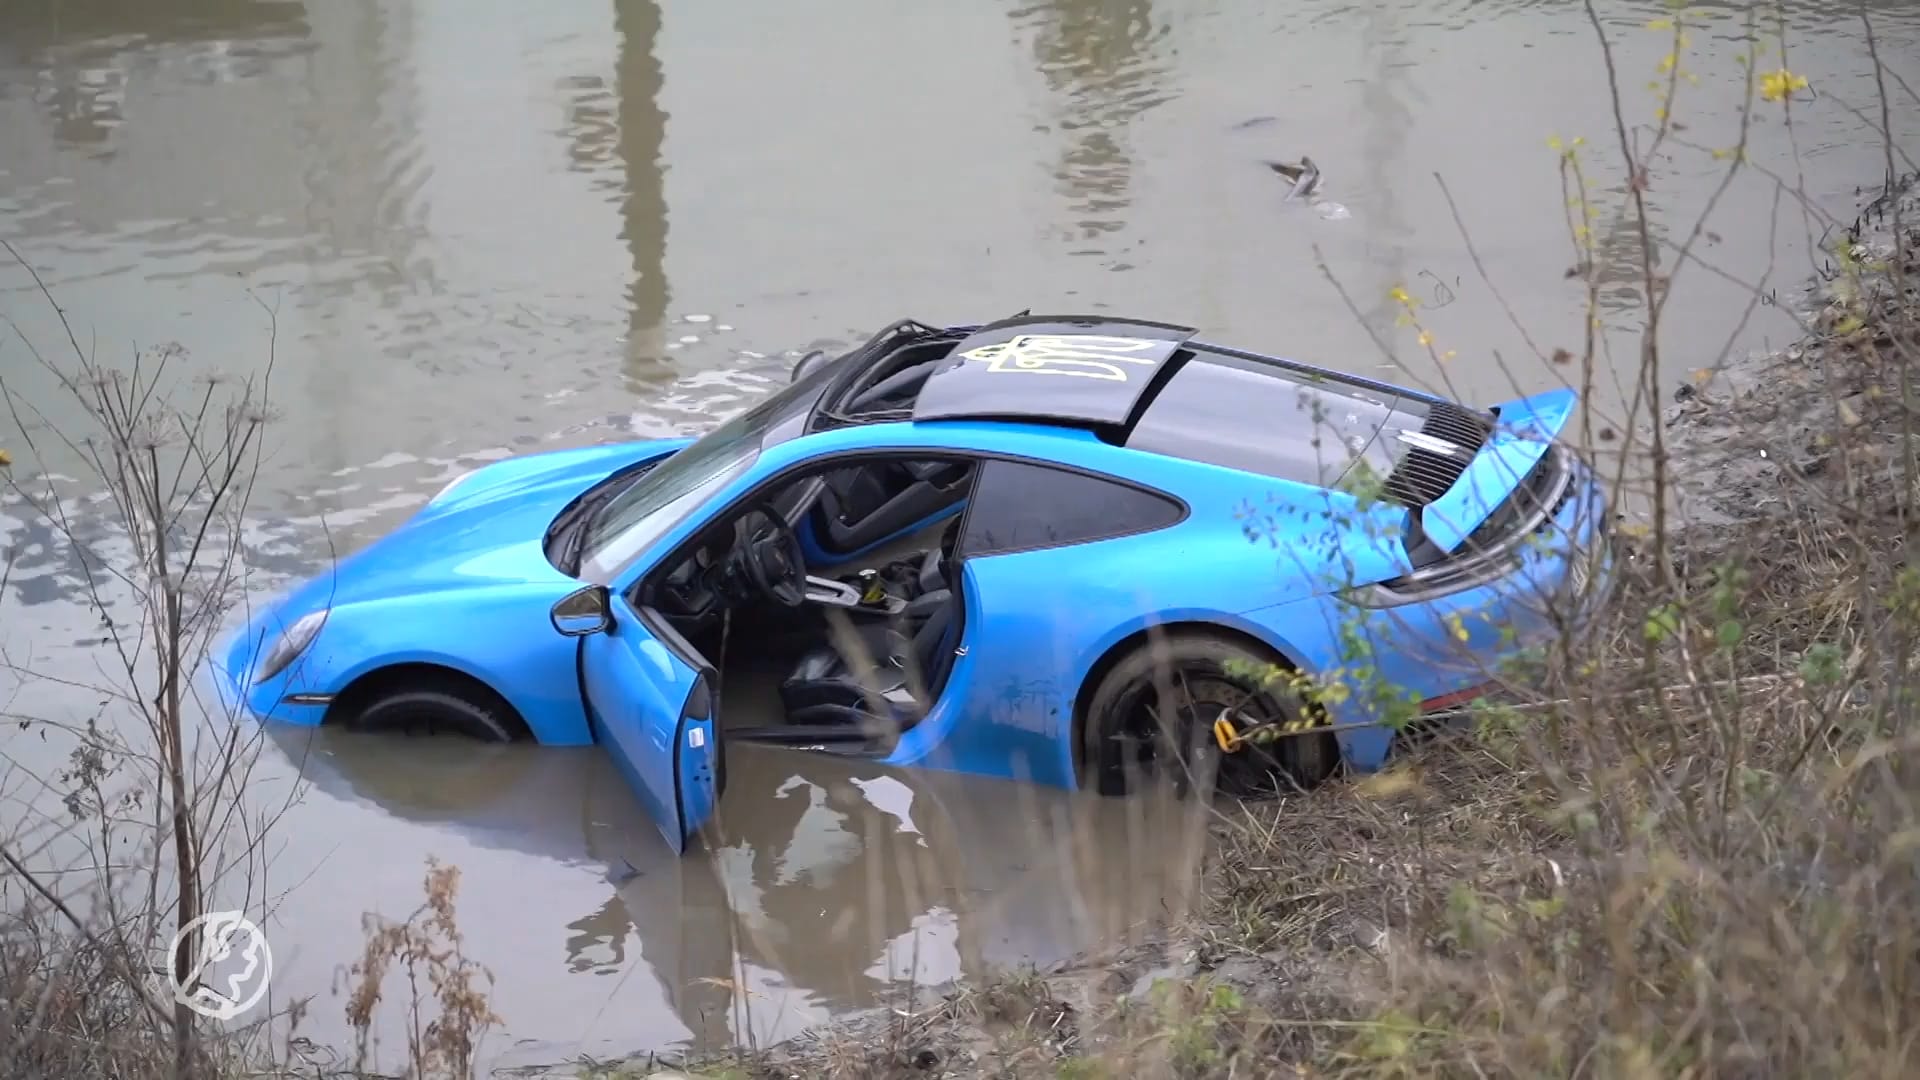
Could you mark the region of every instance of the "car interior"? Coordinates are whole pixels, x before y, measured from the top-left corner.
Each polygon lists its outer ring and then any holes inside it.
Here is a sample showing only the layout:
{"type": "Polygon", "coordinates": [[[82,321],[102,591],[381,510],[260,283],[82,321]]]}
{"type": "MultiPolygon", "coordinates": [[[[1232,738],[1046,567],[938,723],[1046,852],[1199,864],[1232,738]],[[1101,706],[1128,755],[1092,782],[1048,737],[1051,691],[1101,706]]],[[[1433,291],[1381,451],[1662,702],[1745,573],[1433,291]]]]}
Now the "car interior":
{"type": "Polygon", "coordinates": [[[963,609],[954,548],[976,465],[963,459],[902,459],[896,455],[802,476],[735,509],[692,537],[640,583],[638,601],[662,615],[719,673],[722,722],[729,738],[812,746],[847,753],[884,753],[936,703],[959,644],[963,609]]]}

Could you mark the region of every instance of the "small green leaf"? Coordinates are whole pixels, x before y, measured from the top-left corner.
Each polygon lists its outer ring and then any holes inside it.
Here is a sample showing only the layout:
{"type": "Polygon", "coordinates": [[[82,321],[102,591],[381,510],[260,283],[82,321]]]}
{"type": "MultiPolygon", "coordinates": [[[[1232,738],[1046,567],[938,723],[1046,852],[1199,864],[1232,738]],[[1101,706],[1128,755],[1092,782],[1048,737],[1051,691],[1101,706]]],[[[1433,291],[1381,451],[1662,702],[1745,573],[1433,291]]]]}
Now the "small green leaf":
{"type": "Polygon", "coordinates": [[[1843,673],[1843,657],[1839,646],[1828,642],[1822,642],[1812,645],[1806,652],[1799,666],[1798,673],[1803,682],[1810,687],[1828,686],[1839,681],[1843,673]]]}

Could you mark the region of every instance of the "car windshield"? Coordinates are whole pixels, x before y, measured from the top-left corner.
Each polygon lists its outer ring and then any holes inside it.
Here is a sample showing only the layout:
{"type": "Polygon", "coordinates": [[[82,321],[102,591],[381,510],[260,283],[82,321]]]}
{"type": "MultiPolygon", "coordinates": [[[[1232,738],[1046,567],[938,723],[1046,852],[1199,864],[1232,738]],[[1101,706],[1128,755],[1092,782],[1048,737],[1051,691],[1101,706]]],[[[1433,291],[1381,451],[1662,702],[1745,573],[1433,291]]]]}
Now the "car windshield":
{"type": "Polygon", "coordinates": [[[639,556],[714,493],[752,467],[770,436],[779,441],[774,429],[797,413],[804,414],[821,393],[822,379],[811,375],[769,396],[719,426],[636,479],[632,485],[614,497],[587,523],[577,577],[608,584],[639,556]]]}

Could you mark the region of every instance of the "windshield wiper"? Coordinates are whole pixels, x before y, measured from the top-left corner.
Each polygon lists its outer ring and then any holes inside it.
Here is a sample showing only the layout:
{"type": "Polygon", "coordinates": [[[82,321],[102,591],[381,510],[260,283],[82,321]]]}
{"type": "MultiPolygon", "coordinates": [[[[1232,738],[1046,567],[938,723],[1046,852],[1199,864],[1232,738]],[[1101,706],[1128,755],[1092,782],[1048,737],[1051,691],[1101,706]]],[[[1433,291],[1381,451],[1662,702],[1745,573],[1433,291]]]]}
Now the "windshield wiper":
{"type": "Polygon", "coordinates": [[[629,488],[631,483],[617,485],[606,492],[581,502],[566,527],[560,561],[564,571],[571,576],[577,575],[588,536],[607,504],[629,488]]]}
{"type": "Polygon", "coordinates": [[[584,496],[562,514],[553,525],[552,535],[559,548],[555,562],[559,569],[571,576],[577,576],[587,537],[606,506],[629,490],[659,462],[649,462],[627,475],[611,478],[599,492],[584,496]]]}

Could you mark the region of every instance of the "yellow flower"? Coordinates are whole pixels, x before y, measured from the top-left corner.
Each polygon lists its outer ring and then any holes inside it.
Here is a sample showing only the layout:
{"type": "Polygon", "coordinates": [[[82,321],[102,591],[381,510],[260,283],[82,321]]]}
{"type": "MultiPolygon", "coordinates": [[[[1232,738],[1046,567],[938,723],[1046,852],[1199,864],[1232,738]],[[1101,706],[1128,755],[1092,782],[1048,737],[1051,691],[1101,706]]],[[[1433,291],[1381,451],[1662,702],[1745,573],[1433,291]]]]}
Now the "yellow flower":
{"type": "Polygon", "coordinates": [[[1647,25],[1647,29],[1654,31],[1672,30],[1674,27],[1672,20],[1664,18],[1659,18],[1650,21],[1647,25]]]}
{"type": "Polygon", "coordinates": [[[10,466],[12,462],[10,454],[5,449],[0,449],[0,467],[10,466]]]}
{"type": "Polygon", "coordinates": [[[1392,300],[1405,306],[1411,306],[1412,302],[1410,295],[1403,287],[1396,286],[1390,290],[1389,296],[1392,300]]]}
{"type": "Polygon", "coordinates": [[[1762,97],[1769,101],[1780,101],[1785,99],[1797,90],[1807,88],[1809,84],[1806,78],[1795,74],[1784,68],[1765,73],[1761,77],[1762,97]]]}
{"type": "Polygon", "coordinates": [[[1423,329],[1418,336],[1418,341],[1421,346],[1430,346],[1434,340],[1431,332],[1423,329]]]}

